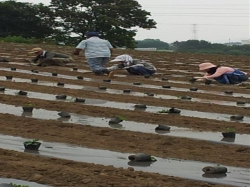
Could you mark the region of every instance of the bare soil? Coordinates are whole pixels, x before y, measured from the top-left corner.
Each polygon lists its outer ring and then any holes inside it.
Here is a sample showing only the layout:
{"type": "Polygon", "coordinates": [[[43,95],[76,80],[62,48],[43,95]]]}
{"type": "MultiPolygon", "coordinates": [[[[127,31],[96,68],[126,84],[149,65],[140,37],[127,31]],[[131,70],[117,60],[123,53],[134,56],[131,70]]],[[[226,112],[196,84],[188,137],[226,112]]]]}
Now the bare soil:
{"type": "MultiPolygon", "coordinates": [[[[159,157],[195,160],[239,167],[250,167],[250,148],[240,146],[220,144],[185,138],[181,138],[121,130],[102,127],[96,127],[67,123],[51,120],[41,120],[5,114],[0,114],[1,134],[19,136],[32,139],[36,138],[46,141],[68,143],[93,148],[124,152],[144,152],[159,157]]],[[[14,67],[27,70],[36,69],[40,71],[52,72],[56,71],[60,74],[75,76],[81,75],[87,78],[99,79],[99,82],[95,81],[73,80],[36,74],[27,74],[14,71],[9,72],[0,69],[1,76],[12,75],[18,78],[37,78],[42,81],[62,82],[68,84],[97,87],[101,85],[116,90],[130,89],[135,92],[151,92],[157,94],[177,96],[184,95],[202,99],[233,101],[244,100],[249,103],[250,98],[233,97],[228,95],[221,95],[191,92],[180,92],[169,89],[144,88],[131,84],[135,82],[157,86],[168,85],[175,87],[185,88],[196,87],[203,90],[222,92],[229,90],[239,93],[249,94],[249,90],[244,86],[230,86],[214,84],[208,86],[201,83],[189,84],[188,79],[198,75],[197,66],[191,64],[209,61],[218,64],[233,66],[247,72],[250,71],[250,58],[233,56],[151,52],[144,52],[129,50],[115,50],[114,56],[125,53],[131,54],[135,58],[139,58],[150,61],[159,69],[158,74],[148,78],[140,76],[130,76],[124,71],[115,72],[126,77],[115,77],[110,81],[120,81],[129,83],[132,85],[111,84],[102,81],[107,76],[96,76],[91,73],[82,73],[63,67],[35,67],[1,63],[2,68],[14,67]],[[176,81],[186,81],[188,84],[172,83],[160,80],[164,77],[176,81]],[[188,73],[169,71],[181,69],[189,71],[188,73]],[[184,77],[175,77],[171,75],[184,75],[184,77]]],[[[7,177],[31,181],[56,186],[120,186],[142,186],[189,186],[206,187],[223,185],[215,185],[168,176],[150,173],[133,171],[133,168],[124,169],[86,163],[82,163],[60,159],[39,157],[24,153],[0,149],[1,167],[0,173],[2,177],[7,177]]],[[[37,108],[59,111],[66,111],[85,115],[108,118],[121,115],[132,121],[156,124],[166,124],[174,126],[191,128],[195,131],[212,131],[219,132],[228,127],[234,128],[237,133],[250,134],[250,125],[237,122],[230,122],[168,114],[164,115],[157,113],[146,113],[142,111],[134,111],[111,108],[81,105],[75,103],[52,101],[0,94],[1,103],[22,106],[30,102],[37,108]]],[[[160,99],[147,96],[143,97],[138,97],[130,95],[99,93],[92,91],[43,86],[27,83],[20,83],[12,81],[0,81],[0,86],[13,89],[54,94],[64,94],[75,97],[98,99],[127,103],[144,104],[154,106],[173,107],[196,111],[211,112],[234,115],[239,114],[249,117],[249,107],[224,106],[217,104],[193,102],[176,99],[160,99]]],[[[5,58],[13,62],[25,62],[26,58],[33,57],[26,52],[36,45],[0,43],[1,52],[0,57],[5,58]]],[[[67,54],[71,54],[74,47],[42,45],[45,49],[67,54]]],[[[86,61],[82,56],[73,56],[76,60],[76,67],[87,70],[86,61]]]]}

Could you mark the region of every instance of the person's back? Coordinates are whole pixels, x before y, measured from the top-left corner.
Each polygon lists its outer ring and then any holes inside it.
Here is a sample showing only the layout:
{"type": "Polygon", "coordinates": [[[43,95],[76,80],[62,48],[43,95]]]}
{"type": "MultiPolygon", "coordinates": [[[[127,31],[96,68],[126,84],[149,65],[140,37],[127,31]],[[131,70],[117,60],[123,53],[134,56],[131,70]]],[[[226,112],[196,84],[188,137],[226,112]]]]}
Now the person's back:
{"type": "Polygon", "coordinates": [[[133,59],[133,62],[132,62],[134,65],[139,64],[143,64],[143,66],[149,70],[153,70],[156,71],[157,70],[153,64],[145,61],[143,60],[137,59],[133,59]]]}
{"type": "Polygon", "coordinates": [[[102,39],[98,37],[92,37],[90,38],[89,38],[84,41],[85,49],[85,57],[88,58],[105,57],[110,57],[111,55],[110,48],[112,48],[113,47],[109,45],[111,44],[106,40],[102,39]]]}
{"type": "Polygon", "coordinates": [[[85,57],[89,66],[89,68],[97,75],[107,74],[111,73],[105,67],[112,53],[112,46],[108,40],[101,39],[99,38],[99,34],[96,32],[87,32],[86,35],[87,39],[83,40],[77,45],[75,50],[73,54],[78,56],[81,50],[85,50],[85,57]]]}

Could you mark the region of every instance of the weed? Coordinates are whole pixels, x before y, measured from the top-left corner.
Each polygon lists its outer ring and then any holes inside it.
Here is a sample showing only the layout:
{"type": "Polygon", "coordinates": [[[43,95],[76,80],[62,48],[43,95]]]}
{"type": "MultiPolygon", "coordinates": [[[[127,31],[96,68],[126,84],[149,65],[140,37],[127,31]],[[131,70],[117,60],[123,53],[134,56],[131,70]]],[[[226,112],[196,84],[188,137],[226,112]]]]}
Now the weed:
{"type": "Polygon", "coordinates": [[[17,187],[30,187],[27,185],[20,185],[12,183],[10,183],[12,186],[17,187]]]}

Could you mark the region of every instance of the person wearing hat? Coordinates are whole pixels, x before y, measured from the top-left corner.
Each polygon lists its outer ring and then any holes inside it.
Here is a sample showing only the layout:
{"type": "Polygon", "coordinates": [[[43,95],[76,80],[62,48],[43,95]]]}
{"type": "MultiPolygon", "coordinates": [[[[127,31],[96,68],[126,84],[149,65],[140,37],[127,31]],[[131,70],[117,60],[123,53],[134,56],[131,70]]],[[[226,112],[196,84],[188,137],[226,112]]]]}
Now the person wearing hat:
{"type": "Polygon", "coordinates": [[[227,67],[225,66],[215,65],[211,63],[207,62],[208,63],[203,63],[199,64],[199,70],[205,72],[205,75],[202,77],[193,77],[198,81],[202,81],[208,79],[213,79],[222,84],[238,84],[247,80],[248,80],[248,78],[247,73],[246,73],[235,68],[227,67]]]}
{"type": "Polygon", "coordinates": [[[111,60],[111,62],[119,62],[119,64],[106,68],[110,71],[112,71],[118,69],[126,69],[129,74],[136,75],[150,75],[154,74],[157,70],[153,64],[149,63],[139,59],[133,59],[130,55],[124,54],[116,57],[115,59],[111,60]]]}
{"type": "Polygon", "coordinates": [[[74,59],[71,57],[67,55],[53,52],[46,51],[41,48],[37,47],[38,48],[34,48],[28,53],[34,54],[37,56],[31,60],[30,59],[31,65],[42,66],[65,66],[66,64],[74,62],[74,59]]]}
{"type": "Polygon", "coordinates": [[[85,50],[85,57],[87,60],[87,62],[91,71],[95,73],[96,75],[109,74],[110,72],[105,68],[108,61],[112,54],[112,50],[113,48],[109,41],[99,38],[99,36],[98,32],[87,32],[85,36],[86,36],[87,39],[83,40],[77,45],[75,50],[73,54],[75,55],[79,55],[79,53],[83,50],[85,50]]]}

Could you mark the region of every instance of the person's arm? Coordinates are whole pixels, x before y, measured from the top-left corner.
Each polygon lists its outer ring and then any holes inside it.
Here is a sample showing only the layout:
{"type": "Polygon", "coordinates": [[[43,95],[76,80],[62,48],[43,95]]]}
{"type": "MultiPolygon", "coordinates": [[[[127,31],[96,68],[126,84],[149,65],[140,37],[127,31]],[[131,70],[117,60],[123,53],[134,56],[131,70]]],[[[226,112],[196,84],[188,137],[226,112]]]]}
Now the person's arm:
{"type": "Polygon", "coordinates": [[[74,53],[73,51],[73,55],[79,55],[79,54],[82,50],[86,48],[87,40],[84,40],[80,42],[76,47],[74,53]]]}
{"type": "Polygon", "coordinates": [[[123,69],[119,67],[119,63],[118,65],[114,65],[110,67],[106,68],[110,71],[112,71],[118,69],[123,69]]]}
{"type": "Polygon", "coordinates": [[[40,55],[37,55],[35,58],[31,59],[31,62],[35,63],[40,59],[40,55]]]}
{"type": "Polygon", "coordinates": [[[234,70],[234,69],[227,67],[220,67],[218,68],[217,68],[216,72],[214,74],[210,75],[205,75],[204,78],[208,79],[212,79],[220,76],[228,72],[233,72],[234,70]]]}
{"type": "Polygon", "coordinates": [[[82,49],[78,48],[77,47],[73,53],[73,55],[79,55],[79,53],[80,53],[82,49]]]}
{"type": "Polygon", "coordinates": [[[113,48],[108,49],[110,50],[110,53],[112,57],[113,52],[113,48]]]}

